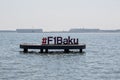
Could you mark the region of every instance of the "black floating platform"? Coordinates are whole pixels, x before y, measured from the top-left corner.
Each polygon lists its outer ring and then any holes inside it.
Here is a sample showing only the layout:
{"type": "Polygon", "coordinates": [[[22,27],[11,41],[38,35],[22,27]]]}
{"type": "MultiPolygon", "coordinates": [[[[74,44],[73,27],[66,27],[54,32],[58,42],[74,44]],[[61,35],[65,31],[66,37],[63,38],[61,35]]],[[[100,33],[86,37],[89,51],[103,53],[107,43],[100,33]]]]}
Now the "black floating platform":
{"type": "Polygon", "coordinates": [[[24,49],[24,52],[27,53],[28,51],[28,49],[40,49],[40,52],[43,53],[45,49],[45,53],[48,53],[48,50],[51,49],[64,49],[64,52],[68,53],[69,51],[69,49],[79,49],[79,51],[81,54],[84,48],[85,50],[86,46],[85,44],[71,45],[73,44],[69,45],[55,45],[53,44],[47,45],[33,44],[20,44],[20,48],[24,49]]]}

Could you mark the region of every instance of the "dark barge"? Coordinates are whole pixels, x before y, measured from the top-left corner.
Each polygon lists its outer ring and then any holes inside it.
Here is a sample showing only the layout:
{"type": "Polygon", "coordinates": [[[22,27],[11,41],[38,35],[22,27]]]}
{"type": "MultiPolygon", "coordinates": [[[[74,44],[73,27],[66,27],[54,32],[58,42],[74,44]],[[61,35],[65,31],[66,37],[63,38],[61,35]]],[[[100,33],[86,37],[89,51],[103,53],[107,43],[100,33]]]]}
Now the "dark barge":
{"type": "Polygon", "coordinates": [[[28,51],[28,49],[40,49],[40,53],[43,53],[45,49],[45,53],[48,53],[49,51],[49,49],[63,49],[65,53],[68,53],[70,49],[78,49],[81,54],[83,51],[84,48],[85,50],[86,46],[85,44],[76,44],[64,45],[60,45],[48,44],[50,45],[46,44],[45,45],[35,44],[20,44],[20,48],[22,48],[24,53],[27,53],[28,51]]]}

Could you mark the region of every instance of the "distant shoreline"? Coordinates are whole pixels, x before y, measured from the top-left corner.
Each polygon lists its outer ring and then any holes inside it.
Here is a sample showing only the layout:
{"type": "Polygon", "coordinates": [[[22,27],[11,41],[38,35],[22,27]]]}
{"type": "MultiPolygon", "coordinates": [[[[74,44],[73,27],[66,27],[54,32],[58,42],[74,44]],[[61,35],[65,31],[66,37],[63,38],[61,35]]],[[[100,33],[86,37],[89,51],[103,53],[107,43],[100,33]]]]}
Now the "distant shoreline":
{"type": "Polygon", "coordinates": [[[41,29],[23,29],[9,30],[0,30],[0,32],[3,32],[8,33],[6,32],[13,33],[120,33],[120,29],[112,30],[107,30],[93,29],[81,29],[77,28],[79,29],[76,28],[75,29],[71,29],[68,31],[52,31],[46,32],[48,31],[44,31],[41,29]]]}

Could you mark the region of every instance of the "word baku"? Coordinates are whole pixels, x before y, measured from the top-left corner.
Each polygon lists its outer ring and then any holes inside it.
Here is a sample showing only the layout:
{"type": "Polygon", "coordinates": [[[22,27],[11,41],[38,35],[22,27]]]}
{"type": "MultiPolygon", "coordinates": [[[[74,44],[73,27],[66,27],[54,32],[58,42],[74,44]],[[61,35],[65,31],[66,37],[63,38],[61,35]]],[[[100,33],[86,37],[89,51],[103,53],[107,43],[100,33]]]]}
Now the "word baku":
{"type": "Polygon", "coordinates": [[[69,35],[67,38],[63,38],[58,36],[59,37],[48,36],[50,37],[46,37],[42,38],[42,45],[46,44],[50,45],[49,44],[62,45],[62,44],[66,45],[75,44],[79,44],[79,42],[78,38],[71,38],[69,35]]]}

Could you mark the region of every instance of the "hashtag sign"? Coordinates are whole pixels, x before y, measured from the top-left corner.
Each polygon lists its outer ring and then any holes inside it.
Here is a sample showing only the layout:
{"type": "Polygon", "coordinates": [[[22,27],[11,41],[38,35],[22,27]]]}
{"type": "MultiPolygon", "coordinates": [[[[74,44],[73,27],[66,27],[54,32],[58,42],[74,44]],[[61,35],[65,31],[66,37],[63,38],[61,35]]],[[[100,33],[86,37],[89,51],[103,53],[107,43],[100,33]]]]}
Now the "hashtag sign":
{"type": "Polygon", "coordinates": [[[47,43],[46,42],[47,38],[45,36],[42,40],[42,43],[43,45],[47,43]]]}

